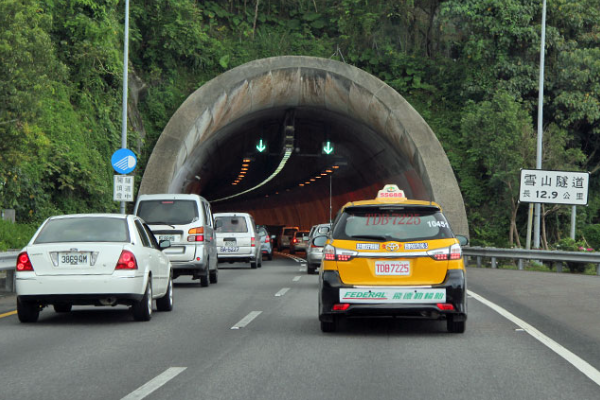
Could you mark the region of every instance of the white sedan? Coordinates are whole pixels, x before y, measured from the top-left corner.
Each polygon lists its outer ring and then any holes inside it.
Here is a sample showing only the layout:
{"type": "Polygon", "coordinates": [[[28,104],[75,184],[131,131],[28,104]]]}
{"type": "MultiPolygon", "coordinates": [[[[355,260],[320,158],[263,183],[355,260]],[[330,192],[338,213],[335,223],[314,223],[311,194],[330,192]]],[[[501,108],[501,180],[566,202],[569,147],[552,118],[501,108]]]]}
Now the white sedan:
{"type": "Polygon", "coordinates": [[[130,306],[135,320],[146,321],[151,319],[154,299],[158,311],[171,311],[173,306],[172,266],[161,250],[170,246],[168,240],[159,244],[143,220],[133,215],[107,214],[78,214],[50,217],[42,224],[29,243],[18,255],[16,269],[17,312],[20,322],[37,322],[41,308],[52,304],[56,312],[69,312],[73,305],[115,306],[119,304],[130,306]]]}

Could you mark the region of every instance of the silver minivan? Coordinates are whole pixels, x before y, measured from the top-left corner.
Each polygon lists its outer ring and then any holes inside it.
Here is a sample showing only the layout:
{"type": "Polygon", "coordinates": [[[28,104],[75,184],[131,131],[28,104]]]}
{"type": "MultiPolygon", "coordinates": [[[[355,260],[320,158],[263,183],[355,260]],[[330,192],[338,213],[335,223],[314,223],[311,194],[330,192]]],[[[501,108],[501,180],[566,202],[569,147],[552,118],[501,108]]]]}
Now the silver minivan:
{"type": "Polygon", "coordinates": [[[199,279],[201,286],[205,287],[218,282],[218,259],[215,235],[215,223],[209,202],[201,196],[194,194],[146,194],[139,195],[135,206],[134,213],[143,219],[149,226],[157,241],[166,240],[171,241],[171,247],[164,251],[173,266],[173,278],[189,274],[194,279],[199,279]]]}
{"type": "Polygon", "coordinates": [[[255,222],[252,216],[247,213],[233,213],[216,213],[215,215],[218,258],[219,262],[249,262],[252,269],[262,267],[262,257],[260,240],[255,222]]]}

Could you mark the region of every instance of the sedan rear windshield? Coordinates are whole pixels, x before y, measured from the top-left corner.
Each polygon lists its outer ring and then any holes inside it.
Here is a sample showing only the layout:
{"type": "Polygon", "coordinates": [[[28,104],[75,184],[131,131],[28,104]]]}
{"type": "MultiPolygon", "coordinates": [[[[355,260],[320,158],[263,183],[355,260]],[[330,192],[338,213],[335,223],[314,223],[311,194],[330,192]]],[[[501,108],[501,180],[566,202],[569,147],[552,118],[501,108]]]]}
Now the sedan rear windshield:
{"type": "Polygon", "coordinates": [[[68,218],[54,219],[50,220],[46,223],[34,242],[35,244],[54,243],[77,242],[129,242],[128,228],[125,219],[117,218],[81,217],[83,218],[68,218]]]}
{"type": "Polygon", "coordinates": [[[336,223],[333,233],[333,239],[379,241],[411,241],[450,238],[454,237],[449,224],[440,210],[432,207],[414,208],[401,208],[395,209],[360,207],[354,207],[345,210],[336,223]]]}
{"type": "Polygon", "coordinates": [[[244,233],[248,232],[248,227],[246,223],[246,219],[243,217],[226,217],[216,217],[215,220],[221,222],[221,226],[219,226],[216,230],[217,233],[244,233]]]}
{"type": "Polygon", "coordinates": [[[148,224],[187,225],[199,219],[197,202],[190,200],[146,200],[141,202],[138,207],[137,214],[140,217],[148,224]]]}

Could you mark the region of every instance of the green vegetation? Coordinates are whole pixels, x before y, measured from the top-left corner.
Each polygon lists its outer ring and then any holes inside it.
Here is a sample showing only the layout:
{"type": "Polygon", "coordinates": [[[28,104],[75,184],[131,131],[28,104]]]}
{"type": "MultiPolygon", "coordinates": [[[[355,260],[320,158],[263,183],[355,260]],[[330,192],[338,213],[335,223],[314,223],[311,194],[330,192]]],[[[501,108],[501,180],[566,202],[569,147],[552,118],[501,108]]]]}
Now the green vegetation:
{"type": "MultiPolygon", "coordinates": [[[[157,138],[173,113],[192,91],[222,72],[255,59],[283,55],[307,55],[337,59],[364,69],[391,85],[419,111],[441,140],[458,178],[466,202],[473,245],[518,246],[525,242],[527,206],[518,204],[518,169],[534,166],[540,40],[541,2],[536,0],[403,0],[389,1],[341,0],[137,0],[131,2],[129,142],[140,160],[140,175],[157,138]]],[[[19,224],[37,223],[55,213],[114,211],[119,206],[112,201],[112,169],[107,161],[120,144],[124,0],[0,0],[0,208],[15,208],[19,224]]],[[[543,168],[592,171],[589,208],[578,207],[577,241],[585,240],[594,248],[600,247],[599,209],[600,129],[600,11],[597,0],[556,0],[548,3],[544,125],[545,149],[543,168]]],[[[544,207],[543,245],[547,248],[569,235],[570,207],[544,207]]]]}

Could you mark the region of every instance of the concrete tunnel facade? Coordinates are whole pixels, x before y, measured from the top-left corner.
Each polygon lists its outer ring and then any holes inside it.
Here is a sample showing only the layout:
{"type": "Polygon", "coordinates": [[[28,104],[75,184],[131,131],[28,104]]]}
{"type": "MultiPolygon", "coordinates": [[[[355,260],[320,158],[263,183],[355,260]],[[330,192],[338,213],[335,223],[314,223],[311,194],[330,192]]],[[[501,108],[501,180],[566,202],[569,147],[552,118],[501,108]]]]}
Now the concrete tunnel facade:
{"type": "Polygon", "coordinates": [[[154,147],[143,176],[139,193],[198,193],[210,201],[215,211],[251,212],[258,224],[299,226],[308,230],[313,224],[327,222],[345,202],[373,198],[385,183],[395,183],[411,198],[435,201],[441,205],[455,233],[468,236],[468,225],[464,203],[457,181],[443,148],[432,130],[414,108],[397,92],[379,79],[360,69],[334,60],[301,56],[282,56],[252,61],[228,71],[206,83],[189,96],[171,118],[154,147]],[[258,138],[268,138],[270,146],[266,155],[260,154],[253,148],[258,138]],[[323,140],[331,141],[336,147],[334,156],[318,154],[323,140]],[[240,164],[252,159],[248,174],[240,183],[235,183],[240,164]],[[318,170],[330,171],[332,167],[338,169],[320,181],[318,170]]]}

